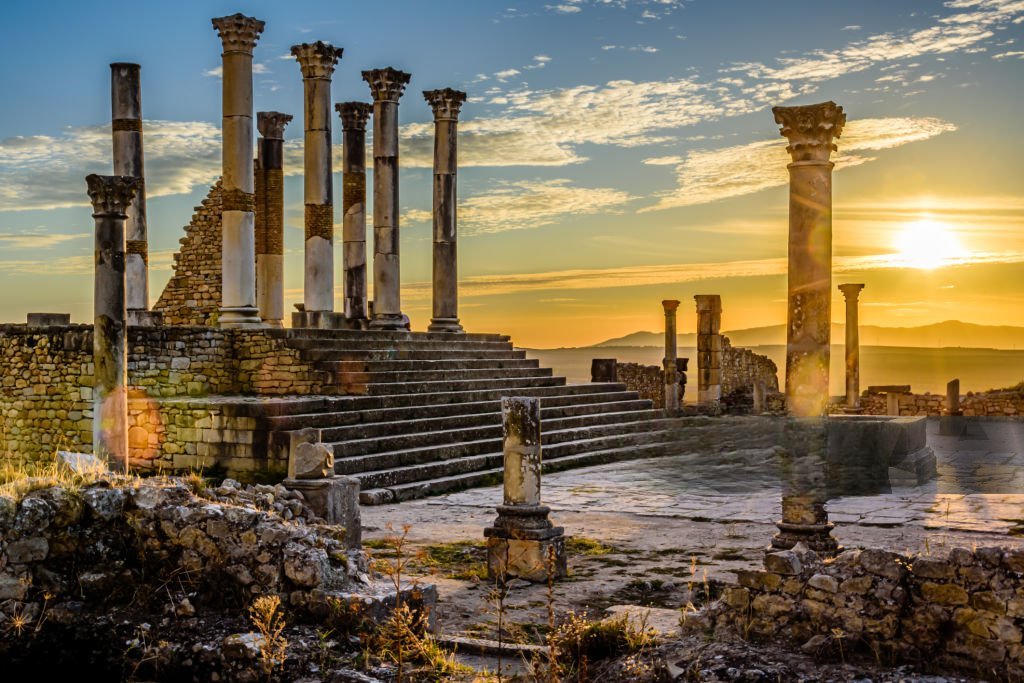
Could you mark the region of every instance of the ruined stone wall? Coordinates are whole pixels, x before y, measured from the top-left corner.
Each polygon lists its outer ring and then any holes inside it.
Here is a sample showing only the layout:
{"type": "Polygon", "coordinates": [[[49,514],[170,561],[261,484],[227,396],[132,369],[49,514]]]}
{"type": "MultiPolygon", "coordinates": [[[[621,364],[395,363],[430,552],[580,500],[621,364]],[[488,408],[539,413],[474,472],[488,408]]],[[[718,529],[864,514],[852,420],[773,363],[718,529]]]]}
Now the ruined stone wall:
{"type": "Polygon", "coordinates": [[[654,408],[664,409],[664,375],[661,367],[653,365],[645,365],[637,363],[618,363],[616,369],[616,377],[617,381],[625,384],[628,390],[638,392],[640,398],[650,400],[654,403],[654,408]]]}
{"type": "Polygon", "coordinates": [[[219,179],[212,187],[200,206],[195,207],[195,213],[185,229],[185,236],[180,240],[181,248],[174,256],[173,275],[152,310],[163,313],[164,323],[170,325],[200,326],[214,324],[221,304],[222,186],[219,179]]]}
{"type": "Polygon", "coordinates": [[[735,393],[739,391],[745,394],[752,394],[752,388],[755,382],[763,382],[770,393],[779,391],[778,370],[776,365],[770,358],[755,353],[748,349],[732,347],[728,338],[723,336],[722,383],[722,391],[723,395],[735,393]]]}
{"type": "Polygon", "coordinates": [[[879,549],[849,550],[826,565],[812,552],[798,550],[775,553],[765,556],[765,571],[738,571],[738,586],[726,589],[721,600],[698,621],[702,627],[773,640],[788,639],[808,651],[840,657],[842,647],[847,655],[856,648],[882,661],[927,661],[999,680],[1017,680],[1024,672],[1024,549],[979,548],[973,551],[957,547],[946,556],[905,556],[879,549]]]}
{"type": "MultiPolygon", "coordinates": [[[[1010,416],[1024,416],[1024,393],[1016,391],[1004,391],[1002,392],[987,392],[969,393],[961,397],[961,409],[964,415],[989,417],[1010,416]]],[[[899,412],[901,416],[936,416],[944,414],[947,409],[946,395],[925,393],[923,394],[900,394],[899,399],[899,412]]],[[[869,393],[865,391],[860,399],[864,414],[873,415],[886,415],[888,410],[886,394],[869,393]]],[[[830,404],[830,412],[840,412],[845,405],[845,400],[830,404]]]]}

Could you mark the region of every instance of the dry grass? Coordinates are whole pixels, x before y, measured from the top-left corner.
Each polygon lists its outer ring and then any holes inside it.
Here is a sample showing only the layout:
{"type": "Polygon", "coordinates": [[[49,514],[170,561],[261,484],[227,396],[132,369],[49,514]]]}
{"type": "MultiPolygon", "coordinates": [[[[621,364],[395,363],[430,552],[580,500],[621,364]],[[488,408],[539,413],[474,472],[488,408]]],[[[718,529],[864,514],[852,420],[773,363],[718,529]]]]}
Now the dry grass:
{"type": "Polygon", "coordinates": [[[76,472],[59,461],[54,453],[53,460],[46,462],[29,461],[20,462],[5,458],[0,460],[0,495],[10,496],[19,500],[32,491],[57,486],[76,492],[83,487],[95,482],[102,477],[113,477],[128,480],[124,475],[113,475],[103,467],[76,472]]]}

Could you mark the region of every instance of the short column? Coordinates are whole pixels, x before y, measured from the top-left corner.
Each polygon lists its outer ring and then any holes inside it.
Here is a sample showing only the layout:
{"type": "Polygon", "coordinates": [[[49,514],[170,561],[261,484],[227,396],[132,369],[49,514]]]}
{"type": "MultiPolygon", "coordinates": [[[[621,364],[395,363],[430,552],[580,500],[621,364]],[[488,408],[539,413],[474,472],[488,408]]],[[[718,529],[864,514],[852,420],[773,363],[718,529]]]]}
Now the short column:
{"type": "Polygon", "coordinates": [[[334,105],[343,125],[343,228],[344,314],[346,319],[363,325],[367,320],[366,186],[365,129],[374,105],[362,102],[344,102],[334,105]]]}
{"type": "Polygon", "coordinates": [[[255,193],[256,197],[255,234],[257,305],[260,317],[266,325],[281,328],[284,323],[284,292],[283,263],[284,259],[283,182],[283,140],[284,130],[293,117],[285,113],[272,112],[257,112],[257,127],[261,137],[258,141],[255,171],[255,193]]]}
{"type": "Polygon", "coordinates": [[[720,332],[722,307],[720,295],[694,295],[698,314],[697,345],[698,403],[714,407],[720,405],[721,395],[721,378],[723,355],[723,341],[720,332]]]}
{"type": "Polygon", "coordinates": [[[93,397],[93,454],[113,465],[128,467],[127,398],[127,323],[125,249],[125,234],[127,214],[138,185],[137,178],[126,176],[101,176],[93,174],[86,177],[89,197],[92,203],[95,226],[94,315],[93,346],[94,374],[93,397]]]}
{"type": "Polygon", "coordinates": [[[781,134],[789,140],[788,150],[793,160],[788,166],[790,178],[788,269],[788,311],[786,379],[786,407],[790,414],[799,417],[819,416],[825,413],[829,398],[830,335],[831,327],[832,209],[832,170],[835,164],[828,159],[835,148],[833,140],[839,137],[846,120],[842,108],[831,101],[816,105],[773,108],[775,120],[781,127],[781,134]]]}
{"type": "Polygon", "coordinates": [[[369,85],[374,101],[373,147],[374,163],[373,183],[374,283],[373,318],[370,324],[370,329],[391,330],[409,329],[409,322],[401,310],[401,290],[399,244],[399,191],[398,110],[399,100],[411,78],[410,74],[390,68],[362,71],[362,77],[369,85]]]}
{"type": "Polygon", "coordinates": [[[296,57],[302,71],[304,90],[304,171],[305,234],[304,309],[306,315],[334,311],[334,301],[333,210],[331,128],[331,77],[343,50],[322,41],[292,46],[291,54],[296,57]]]}
{"type": "Polygon", "coordinates": [[[264,22],[238,14],[211,20],[222,41],[223,152],[222,191],[222,303],[218,324],[225,328],[253,328],[262,326],[256,303],[255,240],[255,199],[253,159],[253,93],[252,74],[253,52],[257,40],[264,28],[264,22]]]}
{"type": "Polygon", "coordinates": [[[844,284],[837,287],[844,294],[846,310],[845,344],[846,386],[846,403],[845,412],[852,413],[860,413],[862,409],[860,403],[859,374],[859,293],[864,288],[865,284],[844,284]]]}
{"type": "Polygon", "coordinates": [[[663,360],[664,394],[664,407],[667,415],[678,415],[680,407],[679,377],[677,347],[677,311],[680,301],[676,300],[662,300],[665,318],[664,331],[664,338],[665,354],[663,360]]]}
{"type": "Polygon", "coordinates": [[[462,104],[466,101],[467,93],[448,88],[439,90],[424,91],[423,95],[433,109],[435,128],[433,174],[433,316],[428,330],[432,332],[445,332],[460,333],[465,332],[458,318],[457,222],[456,217],[457,189],[457,132],[458,118],[462,104]]]}
{"type": "Polygon", "coordinates": [[[553,526],[549,518],[550,509],[541,504],[541,483],[542,461],[540,411],[540,400],[536,398],[504,397],[501,401],[503,419],[504,483],[503,505],[497,506],[498,516],[493,525],[484,530],[488,548],[488,571],[491,578],[504,582],[507,578],[516,577],[529,581],[545,581],[551,576],[558,578],[566,575],[564,529],[553,526]]]}

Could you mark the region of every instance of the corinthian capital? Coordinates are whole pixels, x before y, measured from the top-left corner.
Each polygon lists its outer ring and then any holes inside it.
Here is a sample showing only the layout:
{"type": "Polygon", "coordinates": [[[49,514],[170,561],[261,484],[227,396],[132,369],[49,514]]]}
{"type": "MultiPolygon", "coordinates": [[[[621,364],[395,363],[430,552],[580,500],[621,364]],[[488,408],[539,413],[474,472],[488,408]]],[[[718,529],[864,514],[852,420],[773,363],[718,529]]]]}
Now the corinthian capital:
{"type": "Polygon", "coordinates": [[[423,91],[423,95],[425,99],[432,107],[435,120],[457,120],[459,115],[462,104],[466,101],[467,97],[466,93],[449,88],[435,90],[423,91]]]}
{"type": "Polygon", "coordinates": [[[274,111],[262,111],[257,113],[257,127],[260,134],[267,139],[283,140],[284,130],[288,123],[292,121],[294,116],[274,111]]]}
{"type": "Polygon", "coordinates": [[[406,86],[411,79],[411,74],[397,70],[391,67],[362,71],[362,77],[369,85],[374,101],[390,101],[397,102],[402,95],[406,86]]]}
{"type": "Polygon", "coordinates": [[[251,55],[256,44],[258,38],[264,29],[265,25],[263,21],[237,13],[233,15],[212,19],[212,23],[223,43],[223,49],[225,53],[240,52],[251,55]]]}
{"type": "Polygon", "coordinates": [[[859,298],[859,294],[865,286],[864,284],[854,283],[840,284],[838,288],[843,294],[846,301],[856,302],[859,298]]]}
{"type": "Polygon", "coordinates": [[[341,119],[343,126],[343,130],[365,130],[367,122],[372,112],[373,104],[357,101],[335,103],[335,108],[341,119]]]}
{"type": "Polygon", "coordinates": [[[837,149],[832,139],[840,137],[846,118],[842,108],[830,100],[821,104],[789,107],[773,107],[774,120],[781,126],[781,134],[789,140],[787,151],[791,154],[794,161],[827,161],[832,151],[837,149]]]}
{"type": "Polygon", "coordinates": [[[139,184],[139,179],[129,176],[103,176],[95,174],[86,175],[87,191],[93,206],[93,215],[111,215],[125,217],[127,208],[133,199],[139,184]]]}
{"type": "Polygon", "coordinates": [[[343,48],[334,48],[331,44],[321,41],[300,44],[291,47],[291,54],[295,56],[300,66],[303,78],[308,79],[331,79],[335,66],[343,54],[343,48]]]}

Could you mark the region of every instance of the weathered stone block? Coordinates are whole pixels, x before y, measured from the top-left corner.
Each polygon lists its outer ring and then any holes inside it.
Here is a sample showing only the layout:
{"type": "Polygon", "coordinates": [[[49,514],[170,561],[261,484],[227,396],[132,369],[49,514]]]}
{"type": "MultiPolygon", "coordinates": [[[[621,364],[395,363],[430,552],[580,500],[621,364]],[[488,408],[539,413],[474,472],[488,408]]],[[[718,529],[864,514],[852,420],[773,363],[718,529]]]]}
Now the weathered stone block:
{"type": "Polygon", "coordinates": [[[940,584],[929,582],[921,584],[921,593],[924,598],[930,602],[942,605],[966,605],[968,602],[968,594],[962,587],[952,584],[940,584]]]}

